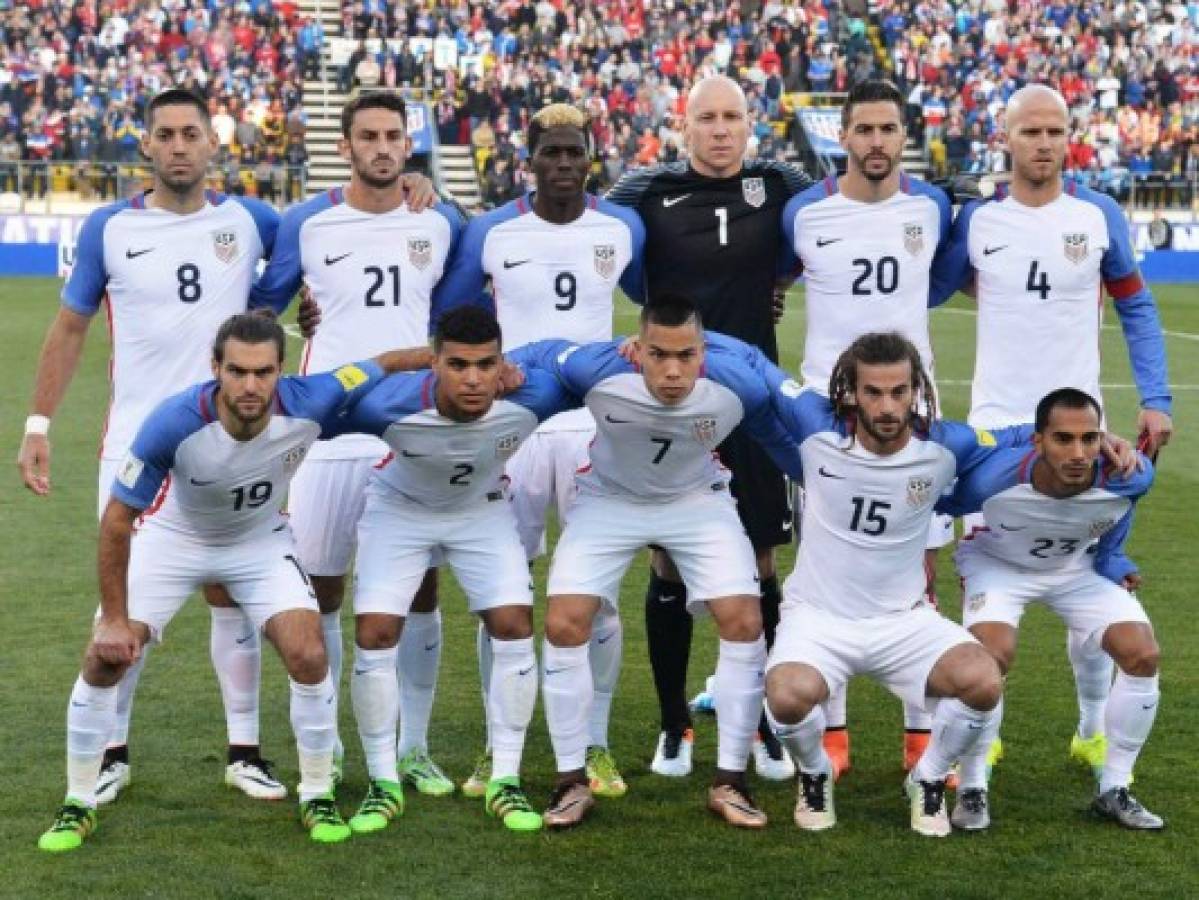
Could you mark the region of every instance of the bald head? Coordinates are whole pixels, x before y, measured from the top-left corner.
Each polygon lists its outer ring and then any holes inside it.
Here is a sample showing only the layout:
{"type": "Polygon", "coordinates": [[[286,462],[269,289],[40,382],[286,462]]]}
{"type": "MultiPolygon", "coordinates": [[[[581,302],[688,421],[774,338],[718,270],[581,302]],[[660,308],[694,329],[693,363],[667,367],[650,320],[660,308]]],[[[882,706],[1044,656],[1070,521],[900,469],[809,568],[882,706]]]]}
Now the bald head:
{"type": "Polygon", "coordinates": [[[1061,190],[1061,174],[1067,150],[1069,117],[1068,108],[1060,93],[1044,85],[1028,85],[1013,94],[1008,103],[1006,113],[1007,144],[1012,156],[1012,179],[1013,193],[1019,199],[1027,191],[1024,202],[1035,194],[1043,200],[1052,198],[1061,190]]]}
{"type": "Polygon", "coordinates": [[[740,172],[748,141],[749,133],[746,97],[741,87],[727,76],[711,76],[698,81],[689,92],[684,128],[684,139],[692,168],[701,175],[712,177],[729,177],[740,172]]]}
{"type": "Polygon", "coordinates": [[[1015,127],[1021,118],[1033,113],[1058,113],[1064,121],[1068,121],[1069,114],[1067,105],[1062,95],[1054,89],[1042,84],[1030,84],[1016,91],[1007,102],[1005,116],[1009,130],[1015,127]]]}

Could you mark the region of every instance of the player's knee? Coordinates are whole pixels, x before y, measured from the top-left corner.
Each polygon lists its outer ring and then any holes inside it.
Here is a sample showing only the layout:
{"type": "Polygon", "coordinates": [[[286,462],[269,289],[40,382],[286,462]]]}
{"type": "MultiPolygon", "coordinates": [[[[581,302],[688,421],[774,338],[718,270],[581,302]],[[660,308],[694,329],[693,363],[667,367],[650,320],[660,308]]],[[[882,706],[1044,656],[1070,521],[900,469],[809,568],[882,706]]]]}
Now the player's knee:
{"type": "Polygon", "coordinates": [[[85,651],[81,672],[85,681],[90,685],[97,687],[111,687],[119,683],[130,666],[122,664],[112,664],[102,659],[96,651],[94,645],[90,643],[85,651]]]}
{"type": "Polygon", "coordinates": [[[807,690],[803,684],[774,669],[766,675],[766,701],[771,717],[780,725],[794,725],[805,719],[817,702],[811,691],[807,690]]]}
{"type": "Polygon", "coordinates": [[[999,665],[991,655],[979,647],[979,653],[971,654],[971,658],[963,667],[959,697],[967,705],[976,710],[989,711],[997,706],[1002,696],[1003,688],[1003,677],[1000,671],[999,665]]]}
{"type": "Polygon", "coordinates": [[[551,604],[547,612],[545,630],[546,639],[556,647],[574,647],[583,645],[590,640],[591,619],[576,611],[557,608],[551,604]]]}
{"type": "Polygon", "coordinates": [[[762,635],[763,627],[760,607],[756,600],[742,601],[715,601],[710,608],[716,621],[717,629],[720,638],[727,641],[742,642],[751,642],[756,640],[762,635]]]}
{"type": "Polygon", "coordinates": [[[285,667],[290,677],[295,681],[302,684],[319,684],[328,673],[328,664],[326,652],[323,643],[319,640],[307,640],[288,647],[281,653],[285,667]]]}
{"type": "Polygon", "coordinates": [[[372,615],[361,615],[356,617],[355,628],[355,643],[364,650],[373,650],[388,649],[398,644],[403,620],[394,616],[372,615]]]}
{"type": "Polygon", "coordinates": [[[533,632],[531,608],[520,606],[508,606],[492,609],[485,618],[485,622],[488,633],[494,639],[503,641],[520,640],[531,637],[533,632]]]}
{"type": "Polygon", "coordinates": [[[1160,657],[1160,650],[1156,640],[1150,637],[1138,642],[1126,651],[1117,662],[1121,670],[1129,675],[1137,677],[1150,677],[1158,673],[1160,657]]]}

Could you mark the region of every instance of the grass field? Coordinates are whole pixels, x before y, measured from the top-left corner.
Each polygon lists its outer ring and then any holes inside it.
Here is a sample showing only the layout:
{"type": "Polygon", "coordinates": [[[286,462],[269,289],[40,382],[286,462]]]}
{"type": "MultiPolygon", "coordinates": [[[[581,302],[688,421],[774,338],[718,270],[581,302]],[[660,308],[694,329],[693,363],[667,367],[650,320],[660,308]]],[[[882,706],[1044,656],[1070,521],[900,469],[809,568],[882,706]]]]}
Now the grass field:
{"type": "MultiPolygon", "coordinates": [[[[991,785],[996,825],[987,833],[933,842],[910,833],[900,790],[901,708],[870,683],[856,681],[849,697],[855,769],[838,787],[839,827],[822,835],[802,834],[792,825],[793,785],[753,784],[772,821],[765,833],[737,833],[703,811],[703,796],[716,750],[712,720],[697,723],[696,774],[680,782],[647,773],[658,723],[641,622],[646,568],[636,565],[624,584],[625,664],[613,714],[612,745],[632,789],[624,800],[603,802],[585,827],[569,834],[510,835],[484,815],[478,802],[410,796],[406,816],[388,831],[331,848],[312,846],[296,821],[294,805],[253,802],[221,785],[225,732],[218,693],[208,660],[208,614],[197,600],[173,623],[168,644],[152,653],[141,686],[132,732],[134,784],[117,804],[102,811],[100,831],[82,850],[61,858],[41,854],[34,845],[63,795],[64,706],[96,602],[94,573],[96,441],[106,401],[106,339],[97,323],[79,373],[54,424],[54,491],[49,499],[36,499],[22,488],[13,467],[0,498],[0,600],[5,618],[0,654],[4,789],[0,796],[0,896],[149,897],[468,896],[895,896],[900,897],[1199,896],[1199,775],[1192,754],[1199,743],[1199,635],[1194,616],[1199,452],[1199,298],[1193,288],[1159,289],[1181,433],[1163,458],[1156,489],[1142,506],[1131,549],[1147,575],[1143,595],[1163,648],[1162,701],[1156,729],[1137,769],[1137,794],[1170,822],[1164,834],[1132,834],[1089,817],[1090,778],[1065,760],[1076,708],[1060,623],[1039,609],[1026,616],[1019,657],[1009,682],[1005,739],[1009,754],[991,785]]],[[[447,648],[432,729],[432,752],[452,776],[465,776],[482,741],[472,623],[456,586],[444,580],[447,648]]],[[[0,283],[3,316],[0,446],[9,461],[15,457],[42,335],[55,310],[58,284],[53,280],[7,279],[0,283]]],[[[964,415],[973,360],[974,313],[961,302],[933,314],[934,341],[947,413],[964,415]]],[[[263,743],[290,785],[297,779],[284,673],[268,652],[263,675],[263,743]]],[[[1119,329],[1104,330],[1104,379],[1112,423],[1128,433],[1134,420],[1135,399],[1119,329]]],[[[526,754],[526,782],[538,802],[547,796],[554,766],[539,704],[526,754]]],[[[341,806],[348,813],[363,794],[366,781],[346,690],[340,726],[349,752],[341,806]]],[[[802,309],[797,293],[781,329],[785,363],[794,370],[802,344],[802,309]]],[[[712,670],[715,643],[710,624],[699,625],[693,653],[692,687],[712,670]]],[[[950,616],[958,612],[956,580],[945,558],[939,588],[950,616]]],[[[631,328],[631,308],[621,308],[619,329],[631,328]]]]}

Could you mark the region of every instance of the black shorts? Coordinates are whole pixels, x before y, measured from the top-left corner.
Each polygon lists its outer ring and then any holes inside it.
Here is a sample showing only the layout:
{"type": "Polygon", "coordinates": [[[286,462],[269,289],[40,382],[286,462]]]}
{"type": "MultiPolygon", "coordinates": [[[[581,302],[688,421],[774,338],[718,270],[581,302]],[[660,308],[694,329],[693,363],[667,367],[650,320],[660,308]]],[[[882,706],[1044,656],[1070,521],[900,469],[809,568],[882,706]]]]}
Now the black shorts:
{"type": "Polygon", "coordinates": [[[793,517],[787,480],[760,445],[746,434],[742,428],[736,428],[717,450],[722,462],[732,473],[731,491],[736,501],[739,516],[756,551],[760,551],[790,543],[793,539],[793,517]]]}

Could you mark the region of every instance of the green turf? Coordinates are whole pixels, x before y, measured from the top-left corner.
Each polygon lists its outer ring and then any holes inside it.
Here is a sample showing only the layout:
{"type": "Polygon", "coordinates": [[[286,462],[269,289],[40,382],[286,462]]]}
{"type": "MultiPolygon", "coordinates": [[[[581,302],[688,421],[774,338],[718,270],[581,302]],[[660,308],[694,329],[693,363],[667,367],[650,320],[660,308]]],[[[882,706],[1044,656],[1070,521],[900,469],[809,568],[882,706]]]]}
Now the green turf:
{"type": "MultiPolygon", "coordinates": [[[[4,790],[0,791],[0,896],[463,896],[587,894],[601,896],[895,896],[899,897],[1182,896],[1199,894],[1195,844],[1199,782],[1192,756],[1199,715],[1199,652],[1191,592],[1198,570],[1194,554],[1199,363],[1195,338],[1168,338],[1181,434],[1164,457],[1157,488],[1142,506],[1132,550],[1146,570],[1144,597],[1163,645],[1163,700],[1156,730],[1137,770],[1137,793],[1171,824],[1164,834],[1129,834],[1088,817],[1089,778],[1065,762],[1075,705],[1060,623],[1038,610],[1028,616],[1009,689],[1005,737],[1009,753],[992,786],[996,825],[989,833],[934,842],[911,834],[900,796],[900,706],[865,681],[853,684],[850,702],[855,770],[838,789],[839,826],[823,836],[800,834],[791,823],[792,786],[754,784],[773,824],[763,834],[736,833],[703,812],[703,791],[715,754],[715,728],[707,718],[697,724],[697,775],[679,783],[647,775],[657,721],[642,634],[643,565],[634,566],[623,591],[627,654],[612,723],[613,748],[631,787],[626,799],[602,802],[585,827],[571,834],[513,836],[484,815],[481,801],[424,798],[412,792],[405,816],[385,832],[333,847],[312,846],[298,824],[294,804],[253,802],[221,785],[224,737],[219,695],[207,658],[208,613],[195,601],[171,624],[167,644],[151,653],[132,727],[134,784],[115,806],[101,810],[101,828],[80,852],[52,858],[34,848],[63,794],[64,707],[96,600],[94,569],[96,441],[106,401],[106,340],[98,323],[79,373],[54,424],[54,495],[38,500],[20,488],[13,468],[0,507],[0,597],[5,618],[0,655],[4,790]]],[[[457,781],[466,775],[482,740],[472,623],[456,588],[446,583],[446,652],[431,736],[434,756],[457,781]]],[[[56,308],[56,281],[7,279],[0,283],[4,360],[0,446],[14,458],[42,335],[56,308]]],[[[974,322],[967,303],[932,316],[945,409],[960,416],[968,398],[974,322]]],[[[263,748],[292,786],[297,773],[287,714],[286,678],[268,654],[263,677],[263,748]]],[[[526,756],[526,782],[534,799],[545,799],[552,775],[552,759],[539,705],[526,756]]],[[[341,808],[350,814],[366,788],[348,694],[343,690],[342,733],[349,751],[341,808]]],[[[1167,329],[1199,334],[1195,289],[1157,290],[1167,329]]],[[[1131,381],[1119,331],[1104,331],[1105,383],[1131,381]]],[[[696,689],[712,668],[715,644],[710,624],[698,626],[690,680],[696,689]]],[[[798,293],[781,329],[785,363],[794,368],[803,342],[798,293]]],[[[1129,432],[1135,411],[1135,392],[1114,387],[1106,392],[1115,426],[1129,432]]],[[[939,583],[950,614],[958,612],[955,580],[946,559],[939,583]]],[[[629,329],[633,313],[622,306],[619,327],[629,329]]]]}

